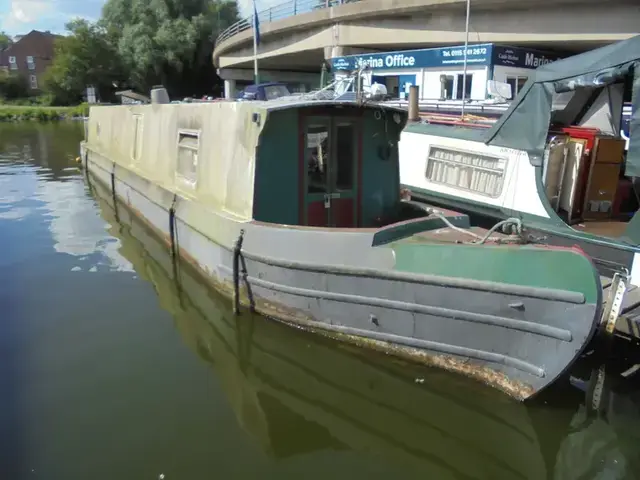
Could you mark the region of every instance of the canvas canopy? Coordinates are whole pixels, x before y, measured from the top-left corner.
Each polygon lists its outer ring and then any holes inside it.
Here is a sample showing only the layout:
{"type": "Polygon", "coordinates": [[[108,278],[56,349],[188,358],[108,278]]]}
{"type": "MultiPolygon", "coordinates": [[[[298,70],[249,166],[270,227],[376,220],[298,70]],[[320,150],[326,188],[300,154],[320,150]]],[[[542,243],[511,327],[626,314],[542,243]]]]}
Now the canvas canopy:
{"type": "Polygon", "coordinates": [[[630,140],[625,175],[630,176],[640,176],[640,113],[637,108],[640,103],[640,35],[626,40],[548,64],[537,69],[524,86],[523,90],[511,104],[508,110],[486,135],[484,143],[527,151],[534,161],[541,161],[544,151],[552,113],[552,99],[559,94],[584,89],[599,90],[630,77],[633,81],[632,90],[632,114],[630,122],[630,140]]]}

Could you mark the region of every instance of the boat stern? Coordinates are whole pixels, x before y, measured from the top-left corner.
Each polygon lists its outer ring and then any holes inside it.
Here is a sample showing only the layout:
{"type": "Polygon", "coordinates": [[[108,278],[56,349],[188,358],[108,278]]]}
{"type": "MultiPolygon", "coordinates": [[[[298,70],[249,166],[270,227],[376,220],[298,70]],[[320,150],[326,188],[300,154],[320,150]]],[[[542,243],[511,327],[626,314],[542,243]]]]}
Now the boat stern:
{"type": "Polygon", "coordinates": [[[407,240],[393,244],[397,270],[421,276],[423,287],[414,289],[415,302],[425,308],[415,320],[414,338],[428,342],[428,347],[436,356],[448,358],[436,360],[439,364],[487,383],[521,400],[531,397],[551,384],[571,367],[590,342],[600,323],[603,306],[600,278],[590,258],[580,249],[514,245],[434,244],[407,240]]]}

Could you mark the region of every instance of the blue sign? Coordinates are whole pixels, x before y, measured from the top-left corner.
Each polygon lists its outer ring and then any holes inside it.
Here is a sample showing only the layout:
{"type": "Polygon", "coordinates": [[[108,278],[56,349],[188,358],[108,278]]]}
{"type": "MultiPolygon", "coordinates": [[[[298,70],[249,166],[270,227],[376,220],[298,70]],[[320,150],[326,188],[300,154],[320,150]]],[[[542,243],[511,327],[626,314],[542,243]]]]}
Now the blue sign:
{"type": "MultiPolygon", "coordinates": [[[[361,66],[365,66],[373,70],[383,70],[416,69],[421,68],[464,65],[464,46],[451,47],[393,52],[335,57],[331,59],[332,70],[355,70],[361,66]]],[[[492,55],[492,44],[468,45],[467,52],[467,65],[489,65],[492,55]]]]}
{"type": "Polygon", "coordinates": [[[560,59],[561,57],[556,54],[529,49],[505,46],[493,45],[492,61],[494,65],[509,66],[534,69],[546,64],[560,59]]]}

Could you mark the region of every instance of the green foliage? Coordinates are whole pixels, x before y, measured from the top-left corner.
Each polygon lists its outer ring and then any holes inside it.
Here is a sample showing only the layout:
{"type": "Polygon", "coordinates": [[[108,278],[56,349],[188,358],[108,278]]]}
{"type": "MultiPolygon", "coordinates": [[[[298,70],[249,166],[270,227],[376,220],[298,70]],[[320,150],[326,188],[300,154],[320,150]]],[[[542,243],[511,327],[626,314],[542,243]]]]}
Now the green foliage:
{"type": "Polygon", "coordinates": [[[133,87],[146,93],[155,84],[164,84],[172,96],[180,96],[205,93],[216,93],[211,91],[215,83],[220,91],[220,79],[216,76],[211,57],[215,39],[219,33],[238,19],[237,5],[234,1],[186,0],[108,0],[104,7],[101,23],[117,43],[118,52],[133,87]]]}
{"type": "Polygon", "coordinates": [[[56,40],[54,62],[45,75],[43,86],[45,94],[37,101],[44,105],[74,105],[83,100],[87,86],[94,86],[100,102],[116,101],[113,95],[116,90],[132,88],[147,94],[153,85],[164,84],[172,97],[208,94],[219,95],[222,91],[222,81],[217,77],[212,60],[214,42],[219,33],[239,19],[237,6],[234,0],[106,0],[102,18],[96,23],[77,18],[66,25],[69,35],[56,40]]]}
{"type": "Polygon", "coordinates": [[[53,97],[48,94],[43,94],[39,96],[20,97],[13,99],[9,99],[5,98],[4,100],[0,99],[0,105],[25,106],[49,106],[53,105],[53,97]]]}
{"type": "Polygon", "coordinates": [[[89,106],[85,103],[75,107],[57,107],[35,106],[0,105],[0,121],[26,121],[30,120],[43,122],[63,119],[68,118],[75,118],[82,117],[87,115],[89,106]]]}
{"type": "Polygon", "coordinates": [[[70,110],[68,114],[72,117],[85,117],[89,115],[89,109],[90,107],[88,103],[85,102],[81,104],[74,107],[70,110]]]}
{"type": "Polygon", "coordinates": [[[5,32],[1,31],[0,32],[0,51],[4,50],[6,48],[12,44],[13,42],[10,36],[8,36],[5,32]]]}
{"type": "Polygon", "coordinates": [[[0,97],[10,100],[27,97],[28,95],[26,80],[22,75],[12,74],[7,75],[0,75],[0,97]]]}
{"type": "Polygon", "coordinates": [[[81,100],[87,86],[91,84],[95,87],[100,98],[110,97],[114,88],[112,83],[121,79],[123,75],[118,55],[115,47],[108,37],[106,30],[97,24],[93,24],[83,19],[75,19],[66,25],[71,34],[56,40],[54,64],[47,70],[44,81],[44,88],[50,98],[52,103],[65,105],[76,104],[81,100]]]}

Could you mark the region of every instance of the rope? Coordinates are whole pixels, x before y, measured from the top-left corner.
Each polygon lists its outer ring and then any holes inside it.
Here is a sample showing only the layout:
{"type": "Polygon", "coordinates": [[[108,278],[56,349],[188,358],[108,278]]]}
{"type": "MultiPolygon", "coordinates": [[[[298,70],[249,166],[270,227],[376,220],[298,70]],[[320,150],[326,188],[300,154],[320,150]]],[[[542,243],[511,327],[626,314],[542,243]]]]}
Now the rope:
{"type": "MultiPolygon", "coordinates": [[[[503,233],[509,235],[508,240],[522,240],[523,225],[520,219],[513,217],[511,217],[495,224],[477,244],[483,244],[492,237],[489,236],[499,228],[500,228],[503,233]]],[[[499,243],[505,240],[496,237],[495,241],[499,243]]]]}
{"type": "Polygon", "coordinates": [[[112,165],[112,169],[110,177],[111,177],[111,190],[113,206],[114,211],[117,223],[121,222],[120,221],[117,202],[116,186],[115,179],[115,170],[116,166],[115,161],[112,165]]]}
{"type": "Polygon", "coordinates": [[[242,228],[234,246],[233,253],[233,288],[234,286],[233,294],[234,314],[239,316],[240,310],[239,285],[239,267],[241,251],[243,242],[244,231],[242,228]]]}
{"type": "Polygon", "coordinates": [[[179,251],[176,244],[177,244],[177,223],[175,214],[176,212],[177,195],[174,194],[169,210],[169,223],[170,245],[170,249],[171,257],[175,258],[179,251]]]}
{"type": "Polygon", "coordinates": [[[458,227],[451,223],[443,214],[436,210],[431,208],[427,208],[426,211],[430,214],[434,215],[440,219],[450,228],[456,231],[476,238],[476,241],[470,242],[471,243],[480,245],[488,241],[500,243],[511,241],[522,241],[523,226],[520,219],[512,217],[499,222],[495,225],[483,236],[481,236],[467,229],[458,227]],[[509,235],[507,238],[493,237],[490,236],[499,229],[505,234],[509,235]]]}
{"type": "Polygon", "coordinates": [[[85,149],[84,156],[84,166],[85,174],[87,181],[87,182],[90,186],[89,167],[89,160],[88,149],[85,149]]]}
{"type": "Polygon", "coordinates": [[[240,297],[239,293],[240,275],[241,275],[246,288],[249,301],[250,311],[255,312],[255,304],[251,286],[248,281],[248,274],[244,257],[242,254],[242,248],[245,231],[242,228],[233,248],[233,283],[234,289],[233,294],[234,312],[235,316],[240,314],[240,297]]]}

